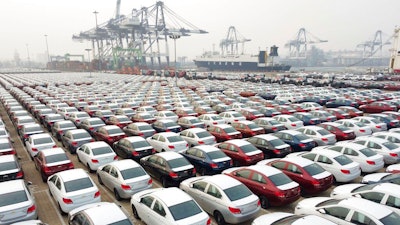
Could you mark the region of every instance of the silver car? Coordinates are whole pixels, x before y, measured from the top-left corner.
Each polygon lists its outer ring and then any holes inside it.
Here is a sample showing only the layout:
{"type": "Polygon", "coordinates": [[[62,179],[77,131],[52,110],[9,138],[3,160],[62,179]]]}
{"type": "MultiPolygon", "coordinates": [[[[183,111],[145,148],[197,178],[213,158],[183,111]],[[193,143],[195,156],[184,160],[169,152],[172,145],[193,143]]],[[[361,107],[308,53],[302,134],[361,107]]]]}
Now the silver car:
{"type": "Polygon", "coordinates": [[[296,215],[291,213],[279,212],[275,212],[273,213],[265,214],[258,217],[253,221],[251,225],[266,225],[270,224],[275,225],[286,225],[290,224],[307,225],[311,224],[320,225],[333,225],[337,224],[328,220],[318,216],[314,215],[296,215]]]}
{"type": "Polygon", "coordinates": [[[206,130],[202,128],[190,128],[180,132],[180,136],[185,140],[187,141],[190,147],[200,145],[211,145],[216,144],[216,138],[212,135],[206,130]]]}
{"type": "Polygon", "coordinates": [[[0,183],[0,224],[9,224],[20,221],[37,219],[38,216],[34,198],[30,193],[24,181],[25,180],[18,180],[8,181],[0,183]]]}
{"type": "Polygon", "coordinates": [[[372,132],[386,131],[387,130],[387,126],[386,123],[382,122],[377,119],[373,117],[363,116],[358,116],[360,117],[355,117],[352,119],[363,123],[371,128],[372,132]]]}
{"type": "Polygon", "coordinates": [[[332,145],[336,143],[336,136],[325,129],[321,127],[312,125],[313,126],[307,126],[299,128],[296,130],[308,136],[314,140],[319,146],[328,145],[332,145]]]}
{"type": "Polygon", "coordinates": [[[260,209],[260,202],[258,196],[254,195],[246,186],[239,181],[226,175],[219,174],[212,176],[205,176],[189,178],[181,182],[180,187],[183,190],[195,199],[204,210],[213,215],[218,225],[227,223],[236,224],[249,220],[257,216],[260,209]]]}
{"type": "Polygon", "coordinates": [[[112,191],[113,191],[115,196],[117,200],[125,199],[129,199],[134,194],[140,191],[148,189],[152,187],[152,180],[145,170],[136,162],[129,159],[124,159],[126,160],[115,161],[102,166],[97,169],[97,177],[100,184],[104,185],[112,191]]]}

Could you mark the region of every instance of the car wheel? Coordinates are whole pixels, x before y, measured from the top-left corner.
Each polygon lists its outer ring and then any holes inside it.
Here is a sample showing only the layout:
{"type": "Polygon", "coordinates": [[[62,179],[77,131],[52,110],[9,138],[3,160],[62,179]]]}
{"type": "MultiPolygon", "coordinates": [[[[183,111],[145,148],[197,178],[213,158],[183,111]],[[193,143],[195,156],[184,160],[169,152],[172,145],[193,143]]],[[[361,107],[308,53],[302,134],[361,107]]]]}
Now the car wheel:
{"type": "Polygon", "coordinates": [[[114,189],[114,193],[116,200],[120,201],[122,199],[117,190],[118,189],[114,189]]]}
{"type": "Polygon", "coordinates": [[[166,178],[164,177],[162,177],[161,180],[162,186],[166,188],[168,187],[168,182],[166,178]]]}
{"type": "Polygon", "coordinates": [[[92,170],[88,162],[87,165],[87,166],[90,173],[93,173],[95,171],[93,170],[92,170]]]}
{"type": "Polygon", "coordinates": [[[102,185],[104,185],[100,176],[98,175],[97,174],[98,182],[102,185]]]}
{"type": "Polygon", "coordinates": [[[223,216],[219,211],[215,211],[214,214],[215,221],[216,221],[218,225],[224,225],[226,224],[225,220],[223,216]]]}
{"type": "Polygon", "coordinates": [[[260,204],[263,209],[267,209],[269,206],[269,202],[266,196],[259,196],[260,200],[260,204]]]}
{"type": "Polygon", "coordinates": [[[134,218],[138,220],[141,220],[135,207],[135,206],[132,205],[132,210],[134,218]]]}

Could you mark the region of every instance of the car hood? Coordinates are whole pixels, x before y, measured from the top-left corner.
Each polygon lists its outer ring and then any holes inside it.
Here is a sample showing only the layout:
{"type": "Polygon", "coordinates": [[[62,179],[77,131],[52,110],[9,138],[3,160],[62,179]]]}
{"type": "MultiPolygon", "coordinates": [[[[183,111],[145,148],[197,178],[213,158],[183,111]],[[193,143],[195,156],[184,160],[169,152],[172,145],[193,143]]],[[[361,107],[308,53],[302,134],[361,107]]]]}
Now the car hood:
{"type": "Polygon", "coordinates": [[[297,204],[295,208],[298,209],[300,208],[305,209],[314,209],[316,206],[317,205],[325,201],[333,199],[329,197],[312,197],[310,198],[309,198],[302,200],[297,204]]]}
{"type": "Polygon", "coordinates": [[[352,194],[351,192],[355,189],[359,187],[366,185],[364,184],[359,184],[353,183],[355,184],[346,184],[338,186],[332,190],[330,196],[334,198],[344,198],[348,197],[352,194]]]}

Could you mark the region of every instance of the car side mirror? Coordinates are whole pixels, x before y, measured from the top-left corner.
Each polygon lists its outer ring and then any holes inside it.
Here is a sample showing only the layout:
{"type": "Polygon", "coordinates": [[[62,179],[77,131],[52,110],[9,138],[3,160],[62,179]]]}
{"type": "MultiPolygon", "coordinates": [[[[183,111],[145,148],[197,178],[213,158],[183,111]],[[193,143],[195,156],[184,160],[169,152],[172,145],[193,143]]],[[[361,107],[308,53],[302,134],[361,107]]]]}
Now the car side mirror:
{"type": "Polygon", "coordinates": [[[317,211],[321,213],[322,214],[326,214],[326,211],[323,209],[318,209],[317,211]]]}
{"type": "Polygon", "coordinates": [[[355,194],[354,197],[361,198],[363,197],[359,194],[355,194]]]}

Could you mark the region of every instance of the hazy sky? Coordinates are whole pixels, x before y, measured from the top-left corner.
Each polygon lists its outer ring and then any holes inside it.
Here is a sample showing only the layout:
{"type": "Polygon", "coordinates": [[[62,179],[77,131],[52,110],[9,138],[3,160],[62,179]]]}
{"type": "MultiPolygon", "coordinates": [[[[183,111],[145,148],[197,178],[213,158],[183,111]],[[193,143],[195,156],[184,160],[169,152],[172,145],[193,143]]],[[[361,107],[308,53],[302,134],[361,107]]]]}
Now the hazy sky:
{"type": "MultiPolygon", "coordinates": [[[[275,44],[280,47],[279,51],[282,56],[288,52],[283,46],[287,41],[294,38],[299,29],[303,27],[319,38],[328,40],[327,43],[318,44],[317,47],[327,50],[341,50],[345,49],[354,50],[358,44],[372,39],[377,30],[381,30],[387,35],[384,39],[391,36],[396,25],[400,25],[400,0],[164,0],[164,4],[182,17],[196,26],[209,32],[208,34],[194,35],[177,40],[177,55],[192,58],[206,50],[212,50],[213,43],[217,47],[221,39],[225,37],[229,26],[234,26],[243,36],[253,40],[245,45],[245,53],[256,53],[259,48],[265,48],[275,44]]],[[[92,11],[100,12],[97,16],[99,24],[107,21],[115,15],[116,0],[0,0],[0,21],[2,31],[0,37],[0,60],[12,59],[15,52],[19,53],[21,59],[26,60],[29,50],[30,58],[34,59],[40,54],[44,54],[46,50],[45,35],[48,34],[48,41],[50,55],[79,54],[86,54],[84,49],[91,47],[89,43],[81,43],[72,41],[72,35],[95,27],[95,17],[92,11]]],[[[128,15],[133,8],[147,7],[153,5],[156,1],[144,0],[122,0],[121,9],[121,14],[128,15]]]]}

